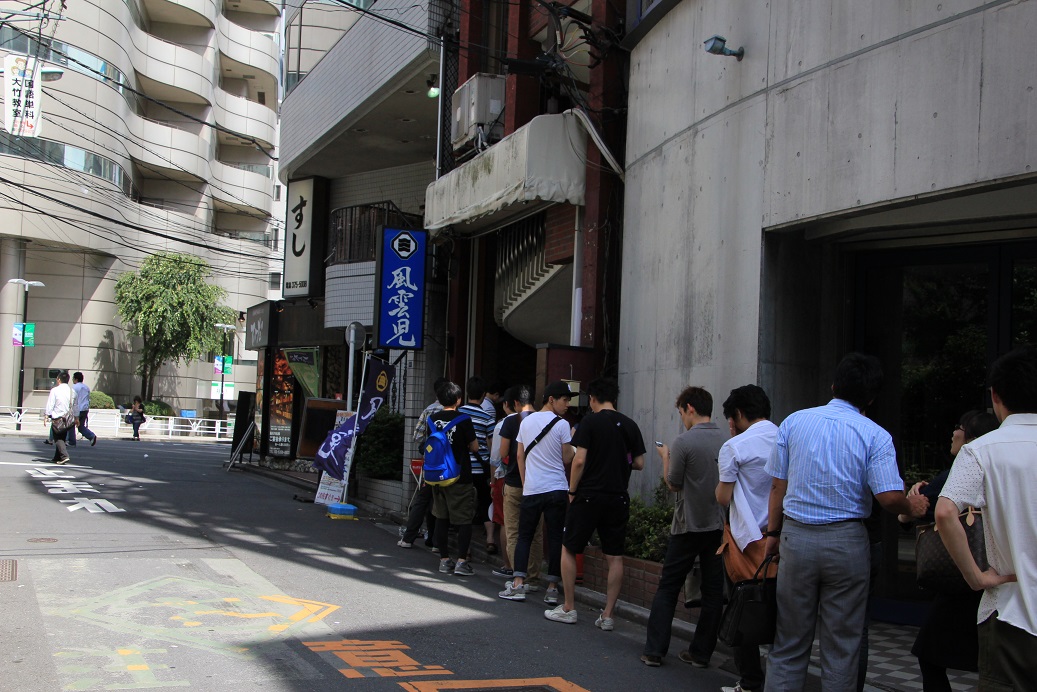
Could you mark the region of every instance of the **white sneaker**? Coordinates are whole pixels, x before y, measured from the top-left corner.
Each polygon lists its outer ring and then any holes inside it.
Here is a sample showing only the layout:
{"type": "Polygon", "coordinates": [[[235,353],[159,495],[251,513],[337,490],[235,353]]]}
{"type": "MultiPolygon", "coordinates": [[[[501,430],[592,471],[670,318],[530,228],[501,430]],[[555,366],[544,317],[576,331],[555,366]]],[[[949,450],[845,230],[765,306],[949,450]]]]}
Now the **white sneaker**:
{"type": "Polygon", "coordinates": [[[604,618],[603,613],[599,615],[594,624],[597,627],[604,631],[613,631],[614,627],[614,620],[611,618],[604,618]]]}
{"type": "Polygon", "coordinates": [[[515,585],[513,581],[506,582],[504,591],[499,592],[498,596],[503,599],[517,601],[524,601],[526,598],[526,588],[524,584],[520,585],[515,585]]]}
{"type": "Polygon", "coordinates": [[[737,682],[734,686],[726,687],[721,687],[721,692],[752,692],[749,690],[747,690],[741,687],[737,682]]]}
{"type": "Polygon", "coordinates": [[[576,624],[577,622],[578,615],[576,610],[564,611],[564,604],[556,607],[556,608],[544,611],[545,618],[557,622],[568,624],[576,624]]]}
{"type": "Polygon", "coordinates": [[[397,543],[397,546],[402,548],[409,549],[413,547],[411,543],[406,542],[402,537],[397,543]]]}

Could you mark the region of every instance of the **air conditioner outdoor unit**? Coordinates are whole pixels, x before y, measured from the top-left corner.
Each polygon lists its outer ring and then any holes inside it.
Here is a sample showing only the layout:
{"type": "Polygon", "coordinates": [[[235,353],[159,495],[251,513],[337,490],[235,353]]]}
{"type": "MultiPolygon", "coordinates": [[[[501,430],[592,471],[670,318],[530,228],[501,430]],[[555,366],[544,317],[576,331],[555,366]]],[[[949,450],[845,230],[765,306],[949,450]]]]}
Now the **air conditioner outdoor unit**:
{"type": "Polygon", "coordinates": [[[477,73],[455,91],[452,98],[452,112],[453,118],[451,134],[452,145],[455,150],[464,148],[475,143],[480,135],[480,126],[482,130],[482,142],[489,143],[499,141],[503,135],[503,117],[506,76],[484,73],[477,73]]]}

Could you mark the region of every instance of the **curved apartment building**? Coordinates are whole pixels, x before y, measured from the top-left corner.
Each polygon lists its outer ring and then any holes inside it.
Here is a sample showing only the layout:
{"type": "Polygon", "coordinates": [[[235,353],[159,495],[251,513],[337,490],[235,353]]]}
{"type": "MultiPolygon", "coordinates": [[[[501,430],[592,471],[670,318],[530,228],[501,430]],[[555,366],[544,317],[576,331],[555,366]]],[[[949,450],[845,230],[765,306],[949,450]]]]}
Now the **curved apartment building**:
{"type": "MultiPolygon", "coordinates": [[[[36,136],[22,136],[6,122],[0,142],[0,333],[9,334],[27,309],[27,322],[35,323],[35,347],[24,349],[24,406],[43,406],[55,370],[83,371],[89,386],[110,394],[120,404],[139,392],[134,341],[119,320],[114,301],[115,282],[122,273],[137,270],[145,256],[166,250],[192,254],[210,263],[214,281],[227,290],[226,305],[241,313],[280,288],[280,270],[272,264],[283,220],[276,170],[280,8],[267,0],[89,0],[64,7],[56,0],[39,5],[25,3],[0,24],[0,58],[9,53],[40,57],[46,78],[38,106],[41,116],[36,136]],[[27,292],[9,279],[43,282],[27,292]]],[[[153,396],[182,409],[213,410],[211,361],[162,368],[153,396]]],[[[0,345],[0,405],[15,405],[18,399],[19,348],[0,345]]],[[[251,391],[256,380],[255,357],[244,350],[243,318],[231,346],[236,368],[228,379],[251,391]]]]}

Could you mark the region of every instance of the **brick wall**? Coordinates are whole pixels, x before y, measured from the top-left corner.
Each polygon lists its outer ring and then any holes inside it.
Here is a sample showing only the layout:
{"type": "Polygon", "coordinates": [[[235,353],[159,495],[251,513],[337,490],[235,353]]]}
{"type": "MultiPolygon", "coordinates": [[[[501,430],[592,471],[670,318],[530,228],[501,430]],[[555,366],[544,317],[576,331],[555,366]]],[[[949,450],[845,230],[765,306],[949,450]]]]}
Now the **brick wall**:
{"type": "Polygon", "coordinates": [[[547,264],[566,264],[573,261],[573,245],[576,216],[576,207],[568,204],[554,205],[546,211],[545,226],[545,257],[547,264]]]}
{"type": "MultiPolygon", "coordinates": [[[[662,564],[628,557],[624,557],[625,569],[623,583],[619,598],[624,602],[650,609],[658,586],[662,564]]],[[[607,563],[599,548],[588,546],[584,552],[583,586],[604,594],[607,586],[607,563]]],[[[694,611],[684,607],[684,593],[682,588],[674,618],[687,622],[694,622],[691,616],[694,611]]]]}
{"type": "Polygon", "coordinates": [[[398,511],[406,507],[409,497],[403,500],[403,484],[399,481],[370,479],[359,475],[358,482],[358,497],[363,500],[387,511],[398,511]]]}

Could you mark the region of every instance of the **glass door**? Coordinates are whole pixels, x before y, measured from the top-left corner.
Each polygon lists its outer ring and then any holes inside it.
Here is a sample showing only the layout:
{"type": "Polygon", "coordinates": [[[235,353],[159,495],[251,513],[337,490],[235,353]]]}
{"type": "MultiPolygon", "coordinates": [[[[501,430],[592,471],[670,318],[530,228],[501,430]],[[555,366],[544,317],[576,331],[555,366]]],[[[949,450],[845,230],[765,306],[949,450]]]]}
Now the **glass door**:
{"type": "MultiPolygon", "coordinates": [[[[991,361],[1018,344],[1037,342],[1037,246],[1025,242],[996,245],[868,253],[856,257],[854,309],[854,348],[878,356],[886,374],[884,388],[867,414],[893,435],[902,474],[908,485],[931,477],[952,464],[949,448],[954,429],[963,412],[991,407],[984,380],[991,361]]],[[[894,517],[883,516],[884,565],[880,587],[885,596],[916,599],[925,597],[914,585],[914,535],[901,529],[894,517]]]]}

